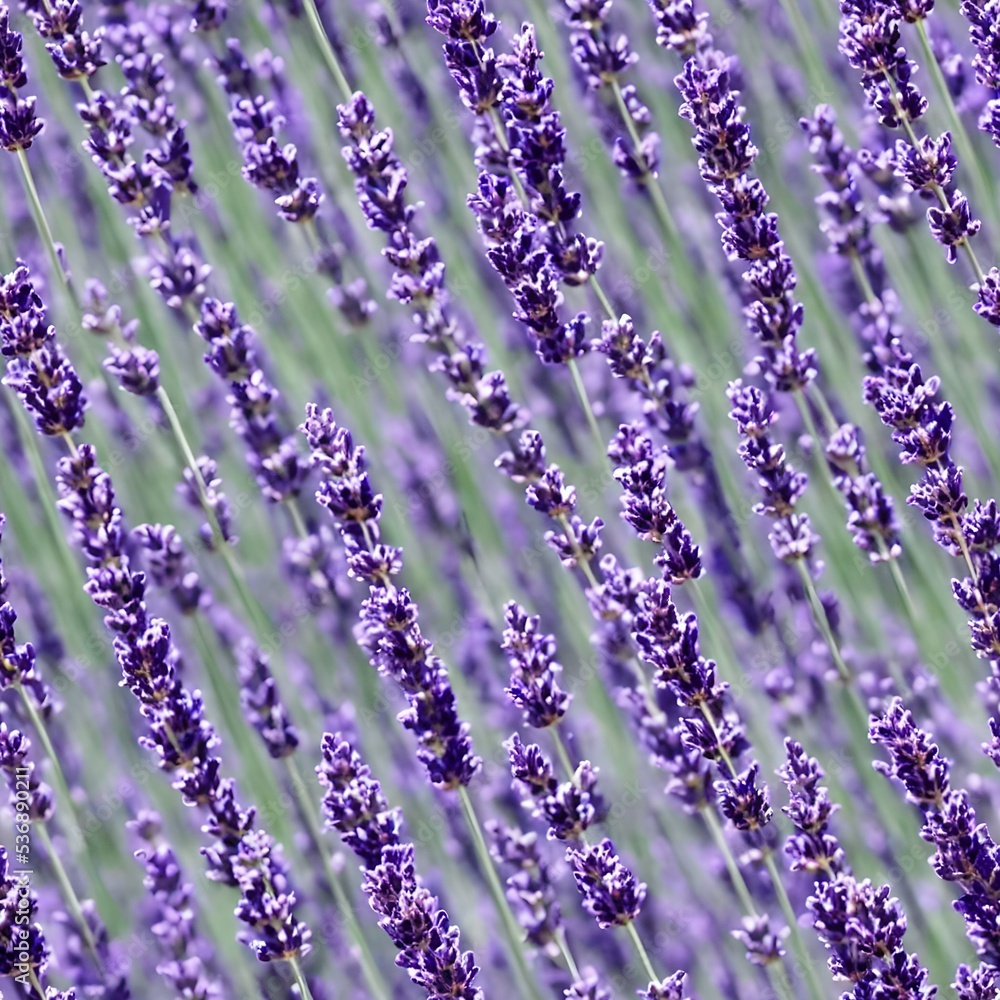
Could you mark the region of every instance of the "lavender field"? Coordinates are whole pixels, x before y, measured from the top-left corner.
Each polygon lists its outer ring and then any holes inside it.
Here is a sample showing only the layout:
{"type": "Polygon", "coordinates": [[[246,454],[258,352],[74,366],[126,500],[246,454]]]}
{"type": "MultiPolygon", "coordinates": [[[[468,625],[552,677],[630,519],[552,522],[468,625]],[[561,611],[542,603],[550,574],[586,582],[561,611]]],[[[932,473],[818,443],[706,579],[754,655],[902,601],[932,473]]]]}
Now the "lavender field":
{"type": "Polygon", "coordinates": [[[0,16],[0,734],[0,1000],[406,1000],[836,1000],[997,1000],[1000,992],[1000,800],[1000,136],[1000,0],[721,0],[23,0],[0,16]]]}

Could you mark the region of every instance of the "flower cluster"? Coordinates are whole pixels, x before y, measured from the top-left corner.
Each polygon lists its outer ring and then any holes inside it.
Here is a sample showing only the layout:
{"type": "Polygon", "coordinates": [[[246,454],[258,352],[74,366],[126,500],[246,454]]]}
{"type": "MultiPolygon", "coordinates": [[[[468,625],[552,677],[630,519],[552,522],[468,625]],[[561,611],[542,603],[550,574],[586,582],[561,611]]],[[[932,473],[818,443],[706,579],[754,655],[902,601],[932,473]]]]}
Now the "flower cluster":
{"type": "Polygon", "coordinates": [[[768,536],[775,556],[784,561],[808,560],[819,539],[812,529],[808,514],[798,512],[795,507],[805,491],[808,481],[806,474],[794,470],[789,463],[783,446],[770,438],[769,429],[779,419],[776,411],[770,406],[761,390],[737,380],[729,384],[727,395],[733,407],[729,415],[736,423],[741,439],[739,453],[747,467],[757,475],[763,499],[753,507],[755,513],[771,518],[774,524],[768,536]]]}
{"type": "Polygon", "coordinates": [[[669,458],[666,449],[657,449],[640,424],[621,425],[610,446],[609,454],[616,466],[614,477],[623,490],[621,516],[641,540],[653,542],[662,548],[655,558],[656,565],[662,570],[664,578],[676,586],[701,577],[703,570],[700,550],[666,496],[666,473],[669,458]]]}
{"type": "Polygon", "coordinates": [[[28,149],[44,127],[44,121],[35,115],[36,98],[32,96],[22,97],[18,92],[27,85],[28,80],[22,55],[23,35],[10,27],[10,13],[6,5],[0,5],[0,146],[12,153],[28,149]]]}
{"type": "Polygon", "coordinates": [[[431,650],[431,644],[423,637],[418,622],[418,608],[406,589],[397,589],[391,579],[402,570],[402,550],[380,542],[382,496],[373,491],[362,446],[355,446],[349,430],[337,424],[330,409],[321,411],[311,403],[302,430],[312,451],[312,459],[323,475],[316,500],[331,513],[346,547],[350,575],[370,583],[370,593],[361,612],[364,645],[380,673],[393,678],[402,688],[410,707],[399,716],[403,726],[415,734],[419,743],[418,756],[436,787],[453,788],[469,783],[482,764],[473,751],[467,723],[461,721],[446,666],[431,650]]]}
{"type": "Polygon", "coordinates": [[[0,282],[0,351],[7,360],[3,383],[17,393],[33,418],[40,433],[50,437],[71,433],[82,425],[88,403],[80,379],[56,337],[54,327],[49,324],[46,307],[34,286],[27,266],[22,262],[0,282]]]}
{"type": "Polygon", "coordinates": [[[544,819],[548,826],[547,835],[551,840],[574,841],[580,839],[595,819],[600,807],[600,799],[596,791],[598,770],[588,761],[582,761],[570,779],[560,783],[553,767],[538,744],[524,744],[517,732],[504,743],[512,776],[524,796],[522,804],[531,810],[536,818],[544,819]]]}
{"type": "Polygon", "coordinates": [[[915,66],[900,41],[900,6],[878,0],[841,0],[839,50],[860,74],[868,102],[884,126],[892,129],[906,125],[910,130],[908,139],[896,142],[895,170],[913,190],[937,199],[941,203],[926,210],[931,234],[946,250],[949,263],[956,261],[958,248],[968,246],[970,238],[980,229],[980,222],[972,217],[969,203],[961,191],[952,188],[951,183],[957,162],[951,152],[951,134],[946,132],[936,139],[915,136],[911,126],[926,113],[927,101],[913,80],[915,66]]]}
{"type": "MultiPolygon", "coordinates": [[[[1000,4],[995,0],[963,0],[960,6],[961,13],[969,23],[969,37],[976,51],[972,64],[977,82],[994,93],[1000,88],[1000,4]]],[[[1000,146],[1000,102],[994,96],[986,104],[979,119],[979,127],[991,137],[994,143],[1000,146]]]]}
{"type": "Polygon", "coordinates": [[[156,971],[170,988],[191,1000],[217,1000],[223,996],[220,985],[209,969],[209,954],[204,941],[199,935],[195,919],[194,886],[186,880],[174,851],[162,838],[162,821],[157,813],[143,810],[128,825],[144,843],[135,855],[144,868],[144,885],[152,901],[154,912],[152,927],[164,957],[156,966],[156,971]]]}
{"type": "MultiPolygon", "coordinates": [[[[706,44],[689,57],[675,83],[683,99],[680,114],[695,128],[694,144],[702,179],[721,204],[722,245],[729,259],[747,262],[743,277],[749,302],[743,311],[748,329],[761,346],[762,354],[756,361],[773,389],[786,392],[802,389],[815,379],[817,362],[814,349],[799,350],[797,336],[803,321],[803,306],[795,297],[797,274],[779,233],[777,214],[767,211],[769,196],[760,180],[750,175],[759,151],[751,139],[728,58],[706,44]]],[[[670,38],[661,32],[657,39],[670,38]]]]}
{"type": "MultiPolygon", "coordinates": [[[[309,928],[294,916],[295,896],[287,887],[286,869],[279,850],[266,833],[254,829],[254,810],[239,806],[233,781],[221,775],[217,734],[205,716],[201,693],[187,689],[178,677],[178,657],[167,622],[150,615],[145,602],[145,574],[132,570],[127,550],[127,533],[110,477],[97,463],[93,446],[71,444],[71,454],[59,460],[57,480],[60,508],[72,526],[72,541],[87,561],[87,594],[104,613],[124,683],[138,700],[148,730],[139,743],[154,753],[159,767],[170,774],[186,805],[201,807],[207,814],[204,830],[214,841],[205,851],[211,877],[240,887],[242,897],[237,913],[248,926],[247,941],[262,961],[292,959],[308,951],[309,928]]],[[[54,328],[44,325],[44,308],[24,266],[3,279],[6,321],[3,345],[23,343],[25,336],[44,327],[44,339],[58,352],[54,328]]],[[[27,409],[43,432],[52,433],[47,417],[52,411],[49,386],[44,383],[38,394],[19,392],[27,409]]],[[[80,385],[72,366],[62,355],[67,379],[80,385]]],[[[58,432],[67,436],[70,430],[63,425],[58,432]]],[[[83,420],[80,406],[75,427],[83,420]]]]}
{"type": "Polygon", "coordinates": [[[557,653],[555,638],[551,635],[540,635],[540,617],[530,615],[515,602],[509,602],[505,608],[506,628],[503,634],[503,647],[511,672],[510,685],[506,690],[508,697],[522,710],[526,724],[535,728],[543,728],[558,723],[565,714],[572,696],[559,687],[559,677],[563,669],[556,659],[557,653]]]}
{"type": "Polygon", "coordinates": [[[231,407],[231,425],[247,446],[246,460],[265,497],[272,502],[278,503],[297,496],[303,487],[309,466],[299,454],[294,436],[283,434],[279,421],[279,393],[267,378],[261,364],[256,336],[252,328],[241,322],[234,304],[207,297],[200,304],[200,321],[195,324],[195,330],[210,347],[205,357],[206,364],[228,387],[227,401],[231,407]]]}
{"type": "Polygon", "coordinates": [[[413,844],[402,841],[400,811],[389,808],[379,784],[356,750],[339,734],[325,733],[322,745],[323,763],[316,769],[324,790],[323,808],[328,825],[338,831],[345,843],[361,860],[364,873],[364,890],[373,911],[379,916],[379,924],[399,951],[397,962],[432,1000],[482,1000],[482,991],[474,984],[479,970],[472,952],[461,952],[460,931],[416,874],[413,844]]]}
{"type": "Polygon", "coordinates": [[[658,177],[661,141],[659,134],[651,128],[652,114],[642,101],[634,84],[621,84],[620,77],[638,62],[638,54],[631,48],[627,35],[614,32],[608,20],[613,0],[564,0],[570,26],[573,57],[586,82],[588,90],[599,91],[609,88],[628,129],[629,137],[615,137],[612,156],[615,164],[625,176],[641,184],[650,183],[658,177]]]}
{"type": "MultiPolygon", "coordinates": [[[[882,714],[872,718],[869,735],[871,742],[885,749],[890,755],[890,763],[878,762],[875,766],[888,777],[902,784],[908,800],[922,809],[924,823],[920,836],[936,849],[930,863],[940,878],[957,884],[963,894],[953,905],[965,920],[968,936],[985,962],[994,967],[1000,964],[1000,936],[997,917],[1000,910],[997,887],[1000,876],[1000,850],[984,824],[978,822],[969,794],[965,789],[953,787],[950,780],[951,762],[941,754],[930,733],[917,726],[912,714],[898,698],[893,700],[882,714]]],[[[994,721],[994,737],[999,732],[994,721]]]]}

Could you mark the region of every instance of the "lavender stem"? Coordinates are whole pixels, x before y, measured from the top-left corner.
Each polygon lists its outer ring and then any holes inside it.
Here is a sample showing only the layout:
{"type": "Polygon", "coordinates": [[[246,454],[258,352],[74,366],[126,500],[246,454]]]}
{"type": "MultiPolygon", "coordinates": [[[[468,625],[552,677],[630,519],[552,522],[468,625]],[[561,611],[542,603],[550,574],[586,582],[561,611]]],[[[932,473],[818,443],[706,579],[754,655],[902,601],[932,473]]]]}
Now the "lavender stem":
{"type": "Polygon", "coordinates": [[[83,908],[44,823],[34,823],[32,828],[37,834],[48,856],[48,859],[60,888],[63,899],[99,972],[103,975],[102,962],[90,926],[83,913],[83,908]]]}
{"type": "Polygon", "coordinates": [[[484,836],[483,831],[467,787],[461,784],[457,789],[464,817],[473,841],[474,848],[509,943],[508,953],[512,956],[517,976],[526,995],[538,1000],[543,1000],[537,985],[527,968],[519,926],[511,911],[484,836]]]}
{"type": "Polygon", "coordinates": [[[41,203],[26,151],[19,148],[16,153],[32,215],[39,233],[42,237],[54,274],[58,275],[64,285],[76,311],[80,313],[80,302],[70,277],[59,258],[53,233],[41,203]]]}
{"type": "Polygon", "coordinates": [[[342,96],[345,101],[349,100],[352,94],[352,90],[338,58],[327,35],[314,0],[304,0],[303,4],[309,24],[329,70],[341,92],[342,96]]]}

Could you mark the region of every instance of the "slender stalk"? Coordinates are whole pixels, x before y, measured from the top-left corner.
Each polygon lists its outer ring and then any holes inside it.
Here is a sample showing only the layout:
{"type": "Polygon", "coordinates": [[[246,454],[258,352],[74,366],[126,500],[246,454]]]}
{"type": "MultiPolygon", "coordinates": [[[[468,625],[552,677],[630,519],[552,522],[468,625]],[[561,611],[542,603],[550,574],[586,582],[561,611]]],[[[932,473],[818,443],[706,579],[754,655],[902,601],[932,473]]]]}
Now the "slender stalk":
{"type": "Polygon", "coordinates": [[[29,981],[33,989],[41,1000],[46,1000],[46,992],[42,987],[33,968],[29,966],[29,981]]]}
{"type": "Polygon", "coordinates": [[[289,958],[288,962],[299,990],[300,1000],[313,1000],[312,994],[309,987],[300,963],[299,958],[289,958]]]}
{"type": "Polygon", "coordinates": [[[649,955],[635,926],[634,921],[630,921],[625,926],[646,973],[651,983],[658,981],[658,977],[650,959],[649,955]]]}
{"type": "Polygon", "coordinates": [[[578,965],[569,947],[564,927],[560,927],[556,932],[555,937],[557,945],[567,965],[569,971],[575,981],[580,981],[580,973],[578,965]]]}
{"type": "Polygon", "coordinates": [[[352,95],[352,90],[338,58],[327,35],[314,0],[304,0],[304,6],[307,18],[318,46],[329,70],[344,100],[349,100],[352,95]]]}
{"type": "Polygon", "coordinates": [[[557,726],[551,726],[550,730],[556,749],[557,755],[569,778],[574,775],[575,770],[564,742],[559,734],[557,726]]]}
{"type": "Polygon", "coordinates": [[[51,771],[51,776],[58,795],[66,809],[75,821],[67,826],[66,836],[75,855],[84,849],[84,843],[80,835],[75,804],[45,722],[22,684],[18,680],[12,685],[18,694],[48,760],[51,771]]]}
{"type": "Polygon", "coordinates": [[[831,624],[817,592],[814,582],[803,560],[797,560],[796,565],[814,621],[822,636],[828,648],[837,670],[840,680],[846,684],[850,684],[853,679],[852,675],[841,653],[838,641],[834,635],[831,624]]]}
{"type": "Polygon", "coordinates": [[[31,826],[38,835],[47,854],[65,903],[73,920],[77,925],[81,936],[99,971],[102,971],[102,963],[97,951],[96,942],[90,928],[85,919],[80,901],[64,867],[59,855],[56,851],[46,827],[44,823],[36,823],[31,826]]]}
{"type": "Polygon", "coordinates": [[[48,254],[54,275],[58,277],[65,289],[75,310],[80,311],[79,299],[71,280],[59,257],[53,234],[41,202],[26,153],[23,149],[17,149],[17,157],[24,185],[34,222],[48,254]]]}
{"type": "MultiPolygon", "coordinates": [[[[718,849],[722,855],[734,889],[746,913],[752,917],[757,917],[758,913],[743,875],[728,843],[720,823],[711,807],[703,807],[700,812],[718,849]]],[[[790,1000],[794,997],[784,964],[780,960],[768,964],[766,968],[774,989],[779,997],[790,1000]]]]}
{"type": "Polygon", "coordinates": [[[607,464],[608,458],[606,453],[607,443],[601,431],[592,407],[586,387],[575,359],[570,359],[567,363],[577,394],[583,407],[588,425],[593,436],[602,460],[607,464]]]}
{"type": "Polygon", "coordinates": [[[483,874],[486,879],[494,906],[502,924],[508,944],[508,952],[513,963],[513,970],[518,980],[522,996],[534,1000],[543,1000],[540,990],[530,973],[525,959],[520,929],[507,901],[492,859],[468,789],[462,785],[458,791],[463,812],[483,874]]]}
{"type": "Polygon", "coordinates": [[[803,974],[807,981],[810,993],[814,996],[822,1000],[824,993],[816,976],[814,966],[801,935],[796,914],[784,885],[772,852],[767,848],[763,854],[764,863],[769,875],[781,909],[790,932],[790,940],[803,974]]]}

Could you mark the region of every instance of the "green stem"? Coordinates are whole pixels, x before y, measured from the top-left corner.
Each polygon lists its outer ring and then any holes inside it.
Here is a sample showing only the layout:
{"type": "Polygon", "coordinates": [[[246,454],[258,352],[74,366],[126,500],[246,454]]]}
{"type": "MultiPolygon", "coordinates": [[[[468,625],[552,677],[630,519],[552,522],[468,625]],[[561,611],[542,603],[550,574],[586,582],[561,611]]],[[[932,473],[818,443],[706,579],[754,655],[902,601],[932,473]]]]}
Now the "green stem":
{"type": "Polygon", "coordinates": [[[103,966],[97,951],[96,942],[83,913],[82,906],[59,856],[54,846],[44,823],[39,822],[32,825],[32,829],[37,832],[47,854],[65,903],[73,920],[76,924],[87,949],[100,971],[103,966]]]}
{"type": "Polygon", "coordinates": [[[724,832],[712,807],[708,806],[702,808],[700,812],[711,834],[712,838],[723,857],[729,876],[741,905],[748,915],[755,916],[757,911],[745,880],[726,839],[724,832]]]}
{"type": "Polygon", "coordinates": [[[492,898],[494,906],[503,926],[508,945],[508,950],[516,977],[519,981],[521,996],[533,1000],[543,1000],[540,991],[529,971],[523,951],[523,944],[520,930],[508,904],[491,856],[468,789],[463,786],[458,789],[464,816],[472,838],[475,850],[492,898]]]}
{"type": "Polygon", "coordinates": [[[37,230],[46,248],[54,273],[65,287],[75,311],[80,313],[80,304],[70,278],[59,257],[54,237],[41,202],[26,153],[23,149],[17,149],[17,157],[21,170],[25,189],[37,230]]]}
{"type": "Polygon", "coordinates": [[[353,92],[324,28],[316,5],[315,0],[304,0],[304,6],[308,20],[314,36],[329,70],[344,100],[349,100],[353,92]]]}
{"type": "Polygon", "coordinates": [[[648,953],[634,924],[634,921],[630,921],[625,927],[632,941],[640,960],[651,983],[659,982],[659,980],[648,953]]]}
{"type": "Polygon", "coordinates": [[[824,1000],[824,993],[815,974],[815,970],[801,935],[796,914],[789,898],[773,855],[770,850],[765,850],[763,859],[788,927],[792,946],[807,982],[810,994],[817,1000],[824,1000]]]}
{"type": "Polygon", "coordinates": [[[41,1000],[46,1000],[46,992],[42,987],[33,968],[29,968],[29,980],[33,989],[41,1000]]]}
{"type": "Polygon", "coordinates": [[[18,679],[13,685],[19,696],[31,723],[38,737],[51,768],[51,776],[58,794],[74,821],[70,824],[66,834],[74,853],[79,853],[84,846],[76,819],[75,804],[45,722],[37,710],[31,698],[18,679]]]}
{"type": "MultiPolygon", "coordinates": [[[[728,874],[741,904],[748,916],[756,917],[758,913],[748,887],[737,862],[730,848],[720,823],[712,808],[708,806],[701,809],[700,812],[718,849],[723,857],[728,874]]],[[[767,971],[778,997],[793,1000],[794,995],[785,969],[782,962],[778,960],[767,965],[767,971]]]]}
{"type": "Polygon", "coordinates": [[[575,773],[575,769],[573,765],[564,742],[561,737],[556,726],[552,726],[550,730],[552,734],[553,741],[555,745],[557,754],[569,778],[572,778],[575,773]]]}
{"type": "MultiPolygon", "coordinates": [[[[657,178],[648,169],[644,169],[639,181],[648,192],[663,236],[672,244],[677,240],[677,229],[657,178]]],[[[641,139],[634,121],[625,102],[619,81],[615,78],[611,83],[612,92],[621,119],[626,129],[637,157],[640,147],[641,139]]]]}
{"type": "Polygon", "coordinates": [[[269,630],[269,623],[258,601],[253,597],[224,537],[218,517],[208,498],[207,486],[201,473],[192,448],[168,393],[161,385],[156,391],[156,398],[162,407],[185,463],[191,471],[200,503],[209,521],[216,549],[220,553],[232,583],[248,616],[253,623],[259,638],[266,636],[269,630]]]}
{"type": "Polygon", "coordinates": [[[313,1000],[312,995],[303,971],[301,967],[300,960],[296,957],[288,959],[288,963],[293,973],[295,980],[300,992],[300,996],[299,1000],[313,1000]]]}
{"type": "Polygon", "coordinates": [[[608,462],[607,451],[607,444],[601,431],[592,407],[587,390],[575,359],[570,359],[567,363],[577,394],[583,407],[588,425],[598,448],[599,454],[605,463],[608,462]]]}
{"type": "Polygon", "coordinates": [[[852,674],[842,656],[838,642],[834,634],[828,617],[816,590],[814,582],[804,560],[796,560],[796,564],[813,618],[829,650],[837,670],[840,680],[846,684],[852,683],[852,674]]]}

